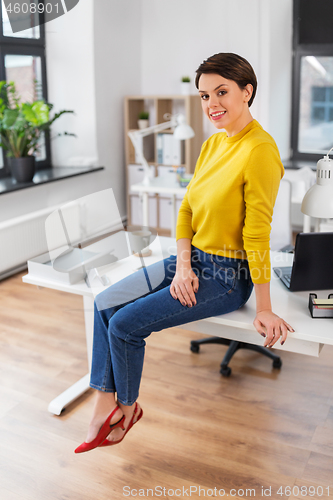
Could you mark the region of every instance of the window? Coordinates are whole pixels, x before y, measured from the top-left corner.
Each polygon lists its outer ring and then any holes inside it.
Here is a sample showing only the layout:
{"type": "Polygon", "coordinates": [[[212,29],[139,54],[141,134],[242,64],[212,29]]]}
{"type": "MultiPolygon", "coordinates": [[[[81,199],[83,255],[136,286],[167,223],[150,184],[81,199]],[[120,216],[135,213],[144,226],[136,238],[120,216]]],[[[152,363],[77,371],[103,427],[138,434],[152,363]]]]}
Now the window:
{"type": "MultiPolygon", "coordinates": [[[[39,24],[35,13],[31,19],[29,16],[30,28],[14,33],[11,28],[6,9],[3,0],[0,0],[0,17],[1,21],[0,25],[0,80],[13,81],[15,82],[17,90],[23,101],[31,101],[37,98],[43,98],[47,100],[46,66],[45,55],[45,36],[44,25],[34,26],[34,24],[39,24]],[[37,85],[34,84],[36,79],[37,85]]],[[[36,155],[37,165],[36,169],[47,168],[51,166],[50,159],[50,143],[48,133],[41,138],[40,154],[36,155]]],[[[6,154],[4,150],[0,147],[0,177],[5,177],[10,175],[7,164],[6,154]]]]}
{"type": "Polygon", "coordinates": [[[303,56],[301,60],[300,92],[298,150],[302,153],[309,153],[320,154],[329,150],[333,145],[333,88],[332,84],[333,70],[333,57],[325,57],[303,56]]]}
{"type": "Polygon", "coordinates": [[[312,89],[312,122],[314,125],[323,122],[329,122],[333,121],[333,86],[326,87],[326,86],[319,87],[313,86],[312,89]]]}
{"type": "Polygon", "coordinates": [[[293,71],[292,140],[292,159],[316,161],[333,146],[333,31],[330,25],[333,14],[333,3],[322,0],[294,0],[294,48],[293,71]]]}

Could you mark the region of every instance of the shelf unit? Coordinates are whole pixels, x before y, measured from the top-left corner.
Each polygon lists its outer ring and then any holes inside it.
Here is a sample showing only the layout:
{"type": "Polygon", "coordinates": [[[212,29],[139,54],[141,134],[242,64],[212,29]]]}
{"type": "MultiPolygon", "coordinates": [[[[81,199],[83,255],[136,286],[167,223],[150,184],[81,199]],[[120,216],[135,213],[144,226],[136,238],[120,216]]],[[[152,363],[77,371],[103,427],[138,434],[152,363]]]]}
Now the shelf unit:
{"type": "MultiPolygon", "coordinates": [[[[138,116],[141,111],[149,111],[149,127],[169,120],[163,116],[167,113],[172,114],[182,113],[186,118],[187,123],[192,127],[195,133],[195,138],[183,141],[182,160],[181,166],[185,167],[185,173],[193,173],[195,166],[203,141],[203,120],[201,104],[199,95],[144,95],[139,96],[125,96],[124,109],[125,141],[126,183],[128,226],[138,226],[142,225],[141,215],[142,211],[140,196],[130,193],[130,185],[141,182],[143,178],[143,168],[136,161],[134,148],[128,135],[128,131],[138,129],[138,116]]],[[[165,196],[155,195],[149,196],[149,226],[162,235],[170,235],[170,228],[168,222],[170,218],[167,212],[171,209],[171,200],[165,196]]],[[[148,164],[154,167],[155,175],[174,175],[172,165],[164,165],[158,162],[157,153],[157,140],[158,132],[143,138],[144,154],[148,164]]],[[[171,134],[173,130],[167,129],[162,134],[171,134]]],[[[178,203],[180,207],[181,198],[178,203]]]]}

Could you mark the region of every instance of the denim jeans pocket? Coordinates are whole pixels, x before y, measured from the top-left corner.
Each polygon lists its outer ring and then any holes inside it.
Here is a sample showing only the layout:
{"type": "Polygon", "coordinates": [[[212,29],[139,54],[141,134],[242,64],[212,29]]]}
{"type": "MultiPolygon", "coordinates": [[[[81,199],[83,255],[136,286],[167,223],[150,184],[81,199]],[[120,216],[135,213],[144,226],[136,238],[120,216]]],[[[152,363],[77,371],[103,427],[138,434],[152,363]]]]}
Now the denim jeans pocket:
{"type": "Polygon", "coordinates": [[[227,262],[220,258],[214,255],[211,255],[211,261],[213,265],[213,273],[215,278],[221,282],[229,288],[228,293],[229,293],[234,289],[236,282],[236,278],[238,270],[238,263],[234,262],[227,262]]]}

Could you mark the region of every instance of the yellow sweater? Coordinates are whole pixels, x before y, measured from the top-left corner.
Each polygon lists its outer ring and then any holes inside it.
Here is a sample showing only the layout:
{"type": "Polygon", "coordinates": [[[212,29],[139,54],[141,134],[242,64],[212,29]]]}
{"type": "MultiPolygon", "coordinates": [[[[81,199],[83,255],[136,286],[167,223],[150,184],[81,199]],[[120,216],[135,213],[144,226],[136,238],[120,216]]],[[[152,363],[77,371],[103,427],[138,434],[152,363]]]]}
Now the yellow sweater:
{"type": "Polygon", "coordinates": [[[241,132],[229,138],[225,132],[215,133],[203,144],[193,177],[189,184],[178,214],[176,233],[176,239],[189,238],[194,246],[207,253],[236,258],[248,259],[252,279],[255,284],[270,282],[270,234],[273,209],[279,186],[284,170],[275,141],[261,126],[257,121],[253,119],[241,132]]]}

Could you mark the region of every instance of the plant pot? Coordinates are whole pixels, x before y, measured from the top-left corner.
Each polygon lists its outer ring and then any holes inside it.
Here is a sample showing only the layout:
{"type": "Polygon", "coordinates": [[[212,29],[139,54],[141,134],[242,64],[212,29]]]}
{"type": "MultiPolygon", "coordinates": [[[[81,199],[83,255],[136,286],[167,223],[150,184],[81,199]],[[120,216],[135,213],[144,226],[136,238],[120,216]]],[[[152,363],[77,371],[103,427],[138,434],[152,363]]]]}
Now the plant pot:
{"type": "Polygon", "coordinates": [[[34,176],[35,172],[35,156],[31,155],[31,156],[15,158],[13,157],[8,158],[8,161],[12,176],[16,181],[20,183],[31,182],[34,176]]]}
{"type": "Polygon", "coordinates": [[[149,125],[149,120],[143,119],[139,119],[138,121],[138,125],[139,129],[143,129],[148,127],[149,125]]]}
{"type": "Polygon", "coordinates": [[[184,95],[190,95],[191,89],[191,82],[181,82],[181,94],[184,95]]]}

